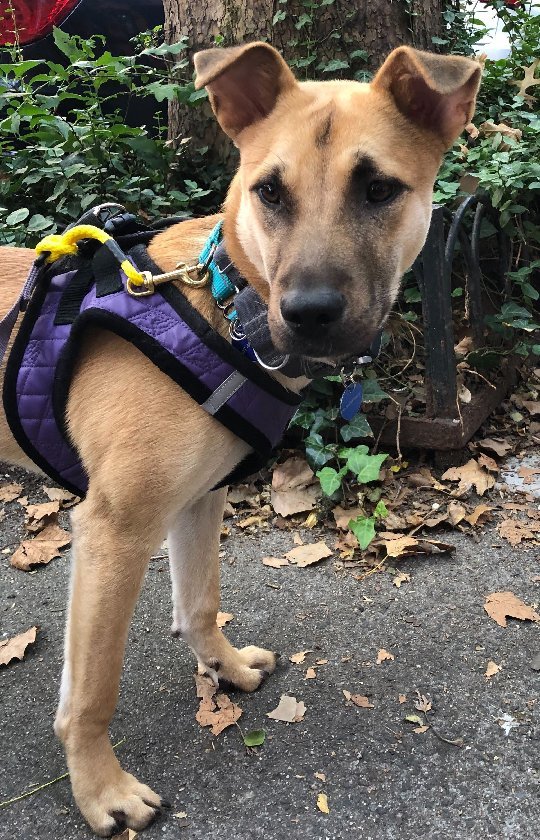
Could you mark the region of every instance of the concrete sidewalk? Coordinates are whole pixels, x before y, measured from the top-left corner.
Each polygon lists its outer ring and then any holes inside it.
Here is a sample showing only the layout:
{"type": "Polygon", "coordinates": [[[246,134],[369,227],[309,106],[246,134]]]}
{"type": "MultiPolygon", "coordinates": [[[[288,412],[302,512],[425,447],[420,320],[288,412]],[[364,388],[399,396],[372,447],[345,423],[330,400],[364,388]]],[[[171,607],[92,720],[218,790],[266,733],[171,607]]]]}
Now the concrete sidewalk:
{"type": "MultiPolygon", "coordinates": [[[[411,573],[411,581],[397,590],[387,572],[358,583],[350,574],[335,572],[331,559],[306,569],[264,567],[260,558],[292,548],[292,534],[276,530],[248,536],[234,529],[224,546],[222,609],[236,616],[226,631],[232,643],[268,646],[282,653],[279,669],[256,695],[229,694],[244,710],[239,723],[244,732],[265,727],[267,736],[263,747],[247,752],[236,726],[215,738],[195,721],[197,706],[193,680],[193,658],[186,646],[169,636],[171,601],[166,559],[153,560],[131,631],[118,710],[111,729],[114,741],[124,740],[117,753],[123,765],[173,803],[172,811],[141,835],[145,838],[200,840],[211,838],[285,840],[381,840],[509,838],[537,839],[540,822],[539,779],[540,774],[539,673],[531,667],[539,648],[540,626],[511,620],[504,630],[483,612],[485,594],[509,589],[529,605],[540,602],[538,549],[512,549],[487,527],[478,541],[454,533],[443,537],[456,545],[455,553],[399,562],[400,570],[411,573]],[[302,723],[287,725],[266,718],[284,692],[304,701],[308,710],[302,723]],[[418,734],[404,716],[413,714],[416,689],[433,701],[432,729],[418,734]],[[346,704],[342,690],[369,696],[373,710],[346,704]],[[289,655],[305,649],[313,650],[303,665],[290,664],[289,655]],[[321,814],[316,805],[318,792],[327,793],[330,814],[321,814]],[[318,659],[327,659],[313,679],[305,680],[305,670],[318,659]],[[488,682],[484,676],[489,659],[503,668],[488,682]],[[394,659],[375,665],[379,648],[392,652],[394,659]],[[516,724],[506,735],[499,722],[505,714],[516,724]],[[440,739],[463,739],[462,748],[440,739]]],[[[7,553],[0,566],[1,637],[12,636],[38,623],[40,635],[23,660],[0,670],[1,716],[0,802],[65,773],[63,755],[51,732],[61,665],[69,555],[30,575],[10,568],[7,553]]],[[[91,837],[73,802],[67,779],[0,810],[1,840],[81,840],[91,837]]],[[[2,547],[16,547],[22,535],[22,508],[12,503],[2,523],[2,547]]],[[[41,480],[24,479],[30,497],[38,499],[41,480]]]]}

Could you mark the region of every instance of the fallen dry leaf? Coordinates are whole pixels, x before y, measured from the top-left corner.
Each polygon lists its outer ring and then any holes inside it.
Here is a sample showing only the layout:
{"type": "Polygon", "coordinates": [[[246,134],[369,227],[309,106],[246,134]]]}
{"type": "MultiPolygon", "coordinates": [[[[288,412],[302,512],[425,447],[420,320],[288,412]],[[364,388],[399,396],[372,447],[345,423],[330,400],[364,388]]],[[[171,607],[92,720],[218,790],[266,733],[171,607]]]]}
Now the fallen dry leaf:
{"type": "Polygon", "coordinates": [[[209,726],[214,737],[219,735],[223,730],[236,723],[243,713],[240,707],[233,703],[227,695],[223,693],[219,693],[210,699],[201,699],[199,708],[196,714],[196,719],[199,724],[204,727],[209,726]]]}
{"type": "Polygon", "coordinates": [[[6,484],[0,487],[0,502],[7,503],[13,501],[19,497],[23,489],[22,485],[15,483],[9,483],[11,484],[6,484]]]}
{"type": "Polygon", "coordinates": [[[316,500],[319,493],[317,486],[279,491],[271,490],[270,502],[276,514],[285,517],[312,510],[315,506],[316,500]]]}
{"type": "Polygon", "coordinates": [[[500,457],[502,457],[512,450],[512,445],[506,441],[493,438],[486,438],[478,442],[478,446],[481,450],[485,450],[493,453],[500,457]]]}
{"type": "Polygon", "coordinates": [[[366,708],[370,709],[375,707],[370,701],[369,697],[358,694],[353,694],[346,690],[342,690],[346,700],[353,703],[355,705],[360,708],[366,708]]]}
{"type": "Polygon", "coordinates": [[[458,488],[451,494],[457,497],[461,497],[474,486],[478,494],[482,495],[495,484],[495,477],[481,467],[476,460],[470,459],[464,466],[451,468],[446,471],[442,476],[442,480],[459,481],[458,488]]]}
{"type": "Polygon", "coordinates": [[[315,679],[317,676],[316,670],[312,667],[309,667],[306,671],[304,678],[305,679],[315,679]]]}
{"type": "Polygon", "coordinates": [[[267,714],[268,717],[285,723],[302,722],[306,709],[305,705],[302,701],[298,702],[294,696],[282,695],[278,705],[275,709],[267,714]]]}
{"type": "Polygon", "coordinates": [[[340,506],[336,506],[332,511],[333,516],[337,527],[342,530],[347,531],[348,529],[348,524],[351,519],[355,519],[359,516],[364,515],[364,509],[361,507],[356,507],[344,509],[340,506]]]}
{"type": "Polygon", "coordinates": [[[23,633],[12,638],[0,641],[0,665],[6,665],[15,659],[22,660],[26,649],[29,644],[34,644],[38,630],[37,626],[33,626],[23,633]]]}
{"type": "Polygon", "coordinates": [[[315,477],[313,472],[306,460],[298,456],[294,456],[274,468],[272,476],[272,488],[277,491],[294,489],[300,487],[306,487],[314,481],[315,477]]]}
{"type": "Polygon", "coordinates": [[[407,696],[404,694],[399,694],[398,697],[398,702],[401,704],[405,703],[407,700],[407,696]]]}
{"type": "Polygon", "coordinates": [[[410,549],[418,547],[418,540],[413,537],[407,536],[397,536],[395,539],[381,540],[386,549],[388,557],[397,557],[409,552],[410,549]]]}
{"type": "Polygon", "coordinates": [[[216,620],[219,628],[223,628],[227,624],[234,619],[234,614],[223,612],[218,612],[216,620]]]}
{"type": "Polygon", "coordinates": [[[379,649],[377,656],[376,664],[379,665],[386,660],[394,660],[395,658],[393,654],[384,649],[379,649]]]}
{"type": "Polygon", "coordinates": [[[392,581],[393,585],[400,589],[402,583],[410,581],[411,577],[410,573],[404,573],[399,571],[392,581]]]}
{"type": "Polygon", "coordinates": [[[262,563],[266,566],[273,568],[278,568],[289,565],[288,560],[284,558],[270,557],[262,557],[262,563]]]}
{"type": "Polygon", "coordinates": [[[314,777],[323,782],[326,782],[326,776],[324,773],[316,772],[314,773],[314,777]]]}
{"type": "Polygon", "coordinates": [[[498,524],[497,529],[500,535],[509,541],[512,546],[519,545],[522,540],[535,539],[536,533],[540,527],[536,527],[536,523],[529,523],[525,524],[518,520],[510,519],[505,519],[498,524]]]}
{"type": "Polygon", "coordinates": [[[481,505],[476,506],[472,513],[466,516],[465,515],[465,520],[470,524],[474,526],[479,523],[481,524],[486,518],[490,518],[490,514],[494,509],[493,507],[483,504],[479,504],[481,505]]]}
{"type": "Polygon", "coordinates": [[[486,596],[486,601],[484,608],[488,615],[492,618],[502,627],[507,627],[506,617],[516,618],[522,620],[540,621],[540,615],[531,608],[525,604],[511,592],[497,592],[486,596]]]}
{"type": "MultiPolygon", "coordinates": [[[[522,132],[520,129],[516,129],[504,123],[495,124],[490,121],[486,121],[479,126],[479,130],[480,136],[489,137],[499,133],[503,137],[508,137],[516,141],[520,141],[522,137],[522,132]]],[[[501,151],[508,150],[511,146],[503,140],[497,148],[501,151]]]]}
{"type": "Polygon", "coordinates": [[[540,468],[532,468],[525,466],[521,466],[518,471],[520,477],[524,478],[524,484],[532,484],[536,476],[540,474],[540,468]]]}
{"type": "Polygon", "coordinates": [[[210,700],[213,698],[217,691],[217,687],[211,678],[205,674],[195,674],[194,678],[196,685],[196,695],[199,699],[210,700]]]}
{"type": "Polygon", "coordinates": [[[297,664],[302,664],[304,661],[307,654],[313,652],[310,650],[304,650],[290,656],[289,659],[292,663],[297,664]]]}
{"type": "Polygon", "coordinates": [[[447,512],[450,523],[455,526],[462,520],[466,517],[467,511],[464,506],[457,502],[452,502],[448,503],[447,512]]]}
{"type": "Polygon", "coordinates": [[[426,696],[421,694],[417,689],[416,691],[417,699],[413,702],[416,709],[425,713],[426,713],[432,709],[432,703],[426,696]]]}
{"type": "Polygon", "coordinates": [[[77,496],[62,488],[56,487],[48,487],[44,485],[42,489],[51,501],[59,501],[62,508],[66,509],[74,506],[80,500],[77,496]]]}
{"type": "Polygon", "coordinates": [[[10,559],[11,566],[28,572],[33,565],[45,565],[60,554],[60,549],[64,548],[71,543],[71,535],[55,523],[48,525],[32,539],[23,541],[16,550],[10,559]]]}
{"type": "Polygon", "coordinates": [[[494,661],[490,660],[487,664],[486,670],[484,675],[487,680],[491,680],[493,676],[502,670],[502,666],[497,665],[494,661]]]}
{"type": "Polygon", "coordinates": [[[317,806],[318,810],[328,815],[330,811],[329,811],[327,795],[323,793],[319,793],[317,797],[317,806]]]}
{"type": "Polygon", "coordinates": [[[239,484],[228,489],[227,500],[231,505],[246,503],[253,507],[259,507],[260,499],[260,495],[255,486],[251,484],[239,484]]]}
{"type": "Polygon", "coordinates": [[[540,401],[523,401],[523,405],[532,416],[536,416],[540,415],[540,401]]]}
{"type": "Polygon", "coordinates": [[[137,832],[130,828],[126,828],[121,834],[114,835],[114,840],[136,840],[139,836],[137,832]]]}
{"type": "Polygon", "coordinates": [[[417,734],[422,734],[427,731],[430,727],[429,725],[422,725],[413,729],[413,732],[417,734]]]}
{"type": "Polygon", "coordinates": [[[292,563],[303,568],[331,556],[332,552],[323,541],[314,543],[310,543],[298,546],[286,553],[285,557],[292,563]]]}
{"type": "Polygon", "coordinates": [[[31,533],[36,533],[42,530],[45,526],[56,522],[58,513],[60,509],[60,502],[57,500],[51,502],[36,504],[31,504],[26,506],[25,528],[31,533]]]}

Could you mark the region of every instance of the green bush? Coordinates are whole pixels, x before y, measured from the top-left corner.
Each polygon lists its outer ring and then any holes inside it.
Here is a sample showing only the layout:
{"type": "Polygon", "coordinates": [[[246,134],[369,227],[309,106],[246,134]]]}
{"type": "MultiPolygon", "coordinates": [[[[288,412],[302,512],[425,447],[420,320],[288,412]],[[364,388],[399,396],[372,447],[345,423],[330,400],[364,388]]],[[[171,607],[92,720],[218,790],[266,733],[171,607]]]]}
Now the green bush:
{"type": "Polygon", "coordinates": [[[2,174],[0,178],[0,220],[3,244],[32,245],[44,235],[75,220],[90,206],[107,201],[116,201],[150,218],[192,210],[210,193],[188,175],[190,165],[186,157],[186,143],[173,148],[166,140],[166,127],[158,111],[153,125],[134,127],[126,124],[125,111],[128,103],[132,109],[144,98],[159,102],[174,98],[186,103],[194,103],[204,95],[194,90],[184,41],[170,46],[154,44],[160,33],[150,33],[139,38],[136,56],[112,56],[99,36],[86,40],[54,30],[54,41],[67,60],[63,63],[21,59],[14,48],[11,62],[0,64],[0,153],[2,157],[2,174]],[[168,66],[173,55],[177,59],[172,80],[169,76],[168,66]]]}

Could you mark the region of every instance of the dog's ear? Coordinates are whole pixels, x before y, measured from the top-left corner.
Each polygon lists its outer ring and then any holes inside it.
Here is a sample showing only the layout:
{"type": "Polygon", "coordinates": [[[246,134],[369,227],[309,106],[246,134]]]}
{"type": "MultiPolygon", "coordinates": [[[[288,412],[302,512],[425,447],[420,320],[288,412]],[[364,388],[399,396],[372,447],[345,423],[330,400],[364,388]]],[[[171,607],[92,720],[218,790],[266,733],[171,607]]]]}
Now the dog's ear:
{"type": "Polygon", "coordinates": [[[419,51],[410,47],[403,46],[396,49],[389,55],[372,82],[372,87],[386,90],[391,94],[399,110],[411,121],[441,137],[446,147],[450,146],[472,118],[481,77],[481,67],[478,62],[459,56],[445,56],[419,51]]]}
{"type": "Polygon", "coordinates": [[[296,85],[295,77],[279,53],[271,46],[263,42],[256,42],[238,47],[208,49],[195,54],[194,59],[196,73],[195,88],[207,87],[212,108],[222,128],[234,141],[243,129],[268,115],[273,109],[279,96],[286,90],[296,85]]]}

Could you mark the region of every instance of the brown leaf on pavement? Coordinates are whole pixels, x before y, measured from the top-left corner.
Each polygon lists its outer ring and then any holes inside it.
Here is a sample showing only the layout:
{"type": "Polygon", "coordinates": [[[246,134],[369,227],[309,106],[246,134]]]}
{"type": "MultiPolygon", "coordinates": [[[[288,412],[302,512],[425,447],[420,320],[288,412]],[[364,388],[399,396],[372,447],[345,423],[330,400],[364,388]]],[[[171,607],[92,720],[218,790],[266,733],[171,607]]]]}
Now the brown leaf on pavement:
{"type": "Polygon", "coordinates": [[[314,679],[317,677],[317,673],[314,667],[309,667],[306,671],[304,678],[305,679],[314,679]]]}
{"type": "Polygon", "coordinates": [[[510,519],[506,519],[498,524],[497,529],[500,535],[509,541],[512,546],[517,546],[524,540],[531,539],[535,539],[536,533],[540,530],[540,526],[533,522],[524,523],[518,520],[510,519]]]}
{"type": "Polygon", "coordinates": [[[137,832],[130,828],[126,828],[121,834],[114,835],[114,840],[136,840],[140,836],[137,832]]]}
{"type": "Polygon", "coordinates": [[[196,673],[198,674],[194,674],[194,678],[196,686],[196,695],[199,699],[210,700],[213,698],[217,691],[217,687],[208,675],[196,673]]]}
{"type": "Polygon", "coordinates": [[[296,514],[312,510],[315,506],[316,500],[320,490],[315,486],[304,488],[298,488],[279,491],[271,490],[270,502],[276,514],[286,517],[296,514]]]}
{"type": "Polygon", "coordinates": [[[351,519],[356,519],[358,516],[365,515],[364,507],[356,507],[345,509],[340,506],[336,506],[332,511],[333,516],[337,527],[342,530],[347,531],[348,529],[348,524],[351,519]]]}
{"type": "Polygon", "coordinates": [[[523,405],[531,415],[535,416],[540,415],[540,401],[523,401],[523,405]]]}
{"type": "Polygon", "coordinates": [[[290,656],[289,659],[293,664],[302,664],[304,661],[307,654],[313,652],[310,650],[304,650],[290,656]]]}
{"type": "Polygon", "coordinates": [[[305,714],[306,709],[305,705],[302,701],[298,702],[294,696],[282,695],[278,705],[275,709],[267,714],[268,717],[282,722],[289,723],[298,722],[302,721],[305,714]]]}
{"type": "Polygon", "coordinates": [[[360,708],[365,708],[369,709],[374,708],[374,706],[368,697],[363,695],[357,694],[353,694],[347,690],[343,690],[343,694],[347,702],[351,702],[355,705],[360,708]]]}
{"type": "Polygon", "coordinates": [[[272,489],[276,491],[285,490],[289,490],[301,487],[306,487],[314,481],[314,474],[312,470],[304,459],[296,456],[293,456],[283,463],[275,467],[272,476],[272,489]]]}
{"type": "Polygon", "coordinates": [[[294,563],[298,566],[303,568],[328,557],[332,555],[332,551],[328,547],[323,540],[315,543],[310,543],[298,546],[285,554],[290,563],[294,563]]]}
{"type": "Polygon", "coordinates": [[[60,500],[43,503],[26,505],[25,528],[31,533],[36,533],[40,531],[48,525],[56,522],[58,513],[60,509],[60,500]]]}
{"type": "Polygon", "coordinates": [[[395,658],[393,654],[388,651],[384,649],[379,649],[377,656],[376,664],[379,665],[386,660],[394,660],[395,658]]]}
{"type": "Polygon", "coordinates": [[[54,558],[60,556],[61,550],[71,543],[71,535],[55,523],[48,525],[32,539],[23,541],[16,550],[10,559],[11,566],[28,572],[33,565],[46,565],[54,558]]]}
{"type": "Polygon", "coordinates": [[[531,608],[525,604],[511,592],[497,592],[486,596],[486,601],[484,608],[488,615],[492,618],[502,627],[507,627],[507,617],[516,618],[522,620],[530,620],[536,622],[540,622],[540,615],[531,608]]]}
{"type": "Polygon", "coordinates": [[[486,681],[491,680],[493,676],[502,670],[502,666],[497,665],[494,661],[490,660],[487,664],[486,670],[484,674],[486,681]]]}
{"type": "Polygon", "coordinates": [[[396,539],[382,540],[382,544],[385,546],[388,557],[397,557],[407,553],[411,553],[411,549],[416,549],[419,543],[416,538],[404,535],[397,535],[396,539]]]}
{"type": "Polygon", "coordinates": [[[459,481],[457,489],[453,491],[452,495],[459,497],[463,496],[474,486],[478,494],[482,495],[495,484],[495,476],[482,468],[476,460],[470,459],[464,466],[451,468],[446,471],[442,476],[442,480],[459,481]]]}
{"type": "Polygon", "coordinates": [[[478,442],[478,448],[495,454],[500,457],[502,457],[512,450],[512,445],[506,441],[493,438],[486,438],[478,442]]]}
{"type": "Polygon", "coordinates": [[[481,504],[476,506],[472,513],[466,516],[465,515],[465,520],[470,524],[474,526],[478,524],[483,524],[484,520],[491,517],[490,515],[494,508],[485,504],[481,504]]]}
{"type": "Polygon", "coordinates": [[[447,511],[449,520],[452,525],[456,525],[462,520],[466,517],[467,511],[464,506],[457,502],[453,501],[448,504],[447,511]]]}
{"type": "Polygon", "coordinates": [[[411,577],[410,573],[404,573],[399,571],[392,581],[393,585],[400,589],[402,583],[410,581],[411,577]]]}
{"type": "Polygon", "coordinates": [[[262,557],[262,563],[266,566],[273,568],[278,568],[289,565],[288,560],[283,558],[271,557],[262,557]]]}
{"type": "Polygon", "coordinates": [[[223,730],[236,723],[242,714],[241,708],[232,702],[226,694],[222,693],[218,693],[215,697],[208,699],[203,698],[200,702],[199,708],[196,714],[196,719],[199,724],[204,727],[209,726],[214,737],[219,735],[223,730]]]}
{"type": "Polygon", "coordinates": [[[317,807],[319,811],[326,814],[330,813],[327,796],[325,793],[319,793],[317,797],[317,807]]]}
{"type": "Polygon", "coordinates": [[[7,503],[13,501],[18,498],[21,494],[23,490],[22,485],[15,483],[9,483],[11,484],[6,484],[0,487],[0,502],[7,503]]]}
{"type": "Polygon", "coordinates": [[[44,486],[41,488],[51,501],[59,501],[63,509],[67,509],[72,507],[79,502],[79,498],[77,496],[62,488],[44,486]]]}
{"type": "Polygon", "coordinates": [[[23,660],[25,652],[28,645],[35,642],[38,627],[34,626],[24,632],[10,639],[0,640],[0,665],[8,665],[13,659],[23,660]]]}

